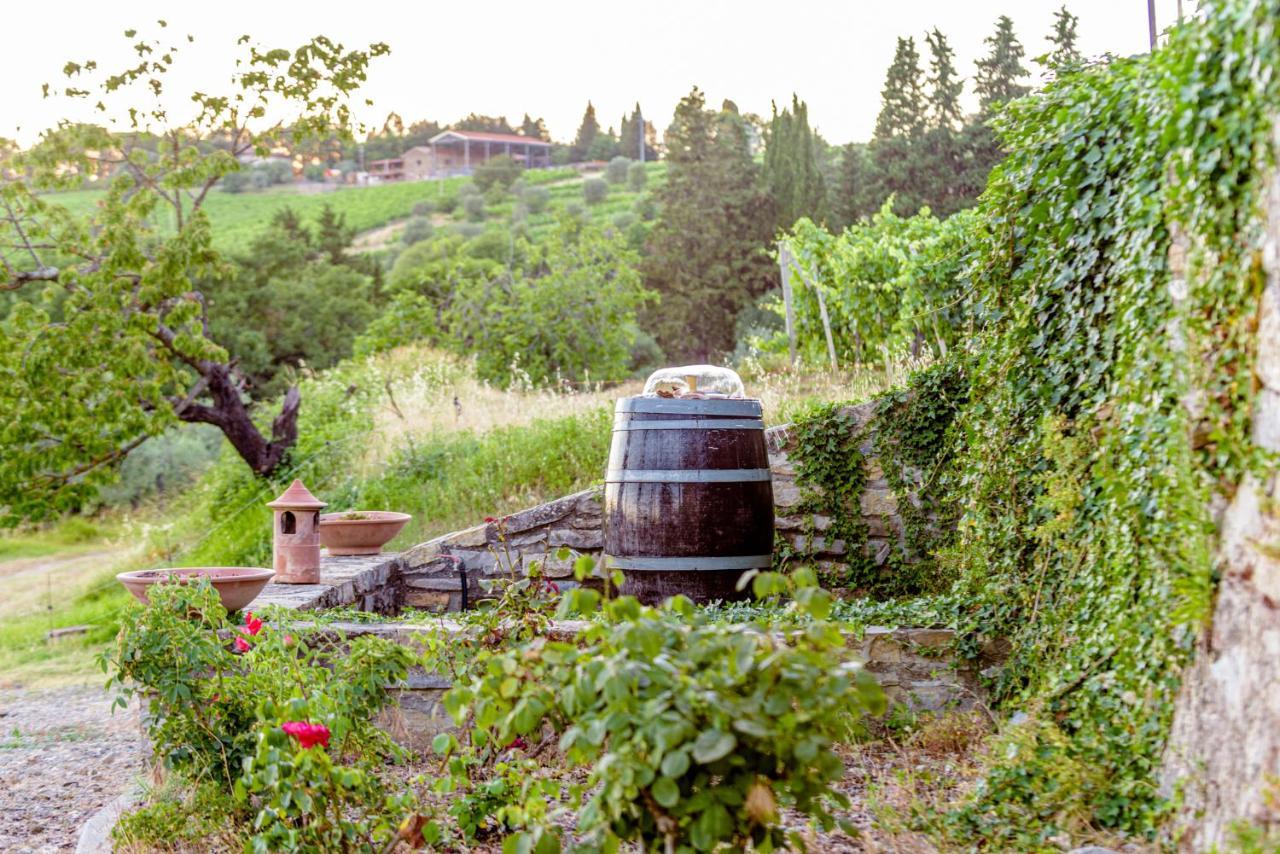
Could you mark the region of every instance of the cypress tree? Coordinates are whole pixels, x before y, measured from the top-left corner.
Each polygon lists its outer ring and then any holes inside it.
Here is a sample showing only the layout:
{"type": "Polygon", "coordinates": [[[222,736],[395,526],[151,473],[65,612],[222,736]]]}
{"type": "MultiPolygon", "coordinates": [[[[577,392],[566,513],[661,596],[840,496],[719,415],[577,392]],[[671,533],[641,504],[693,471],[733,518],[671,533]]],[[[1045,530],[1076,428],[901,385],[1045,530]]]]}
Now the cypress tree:
{"type": "Polygon", "coordinates": [[[1077,38],[1078,17],[1072,14],[1065,4],[1054,14],[1054,28],[1048,39],[1053,46],[1049,59],[1050,65],[1055,66],[1070,63],[1078,62],[1082,57],[1076,46],[1077,38]]]}
{"type": "Polygon", "coordinates": [[[766,249],[772,239],[774,218],[771,202],[750,152],[750,140],[744,121],[728,101],[720,112],[706,109],[704,94],[695,87],[680,103],[666,135],[668,169],[665,184],[656,192],[661,214],[648,239],[643,267],[647,287],[659,293],[661,302],[648,312],[646,325],[672,360],[713,360],[732,350],[737,314],[754,298],[772,286],[776,277],[766,249]]]}
{"type": "Polygon", "coordinates": [[[816,140],[807,120],[807,105],[794,94],[791,107],[779,113],[774,105],[764,158],[764,177],[777,212],[777,226],[784,229],[790,228],[801,216],[819,220],[824,219],[826,195],[825,182],[821,173],[816,152],[816,140]]]}
{"type": "Polygon", "coordinates": [[[593,104],[589,101],[573,143],[571,147],[571,161],[582,161],[587,159],[593,144],[600,132],[600,127],[593,104]]]}
{"type": "Polygon", "coordinates": [[[550,135],[542,118],[533,119],[526,113],[523,117],[520,134],[530,138],[550,142],[550,135]]]}
{"type": "Polygon", "coordinates": [[[932,127],[953,130],[962,123],[963,117],[959,101],[963,88],[963,80],[958,76],[954,63],[954,51],[950,48],[945,35],[936,27],[925,37],[930,51],[930,117],[932,127]]]}
{"type": "Polygon", "coordinates": [[[874,135],[877,140],[898,137],[912,138],[918,136],[926,126],[926,106],[922,83],[923,73],[920,66],[919,57],[913,38],[898,38],[894,59],[887,73],[882,95],[882,107],[877,119],[874,135]]]}
{"type": "Polygon", "coordinates": [[[989,47],[989,54],[976,62],[975,90],[979,97],[982,114],[989,114],[1000,104],[1029,93],[1029,86],[1019,82],[1028,76],[1028,69],[1023,66],[1021,61],[1025,55],[1024,49],[1013,31],[1013,23],[1008,16],[1001,16],[997,21],[995,33],[984,40],[989,47]]]}

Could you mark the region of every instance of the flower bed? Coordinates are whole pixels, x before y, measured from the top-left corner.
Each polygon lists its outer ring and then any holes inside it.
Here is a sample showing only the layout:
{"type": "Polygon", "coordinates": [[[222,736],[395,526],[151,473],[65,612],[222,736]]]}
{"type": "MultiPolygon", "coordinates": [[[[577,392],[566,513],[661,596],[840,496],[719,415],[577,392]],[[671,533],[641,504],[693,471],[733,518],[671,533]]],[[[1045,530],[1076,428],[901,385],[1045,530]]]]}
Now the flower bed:
{"type": "MultiPolygon", "coordinates": [[[[511,836],[526,850],[556,851],[566,838],[602,845],[626,839],[709,850],[717,844],[775,846],[785,842],[784,807],[830,831],[842,798],[835,784],[846,772],[833,746],[852,737],[865,714],[885,708],[884,694],[849,650],[849,639],[829,617],[832,599],[824,591],[768,574],[756,578],[758,593],[791,595],[791,605],[774,609],[774,622],[731,622],[678,600],[660,611],[579,586],[560,596],[534,566],[529,576],[510,579],[497,605],[447,621],[411,613],[406,620],[347,622],[271,605],[231,623],[207,585],[166,587],[123,633],[110,659],[115,685],[150,696],[149,730],[157,759],[182,782],[181,806],[158,800],[120,821],[115,839],[144,847],[166,835],[225,833],[254,850],[383,850],[397,838],[445,847],[487,835],[511,836]],[[405,725],[423,705],[410,698],[430,694],[430,728],[405,725]],[[530,772],[550,763],[565,773],[550,777],[530,772]]],[[[932,646],[948,639],[940,632],[909,637],[883,630],[862,637],[863,650],[894,650],[882,657],[945,671],[932,646]]]]}

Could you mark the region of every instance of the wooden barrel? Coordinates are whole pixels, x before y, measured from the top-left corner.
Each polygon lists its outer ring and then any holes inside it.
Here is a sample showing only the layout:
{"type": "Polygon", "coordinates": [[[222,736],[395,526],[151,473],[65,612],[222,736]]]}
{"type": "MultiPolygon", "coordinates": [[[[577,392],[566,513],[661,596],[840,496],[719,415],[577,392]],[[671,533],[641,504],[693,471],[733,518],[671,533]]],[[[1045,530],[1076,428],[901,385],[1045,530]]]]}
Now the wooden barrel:
{"type": "Polygon", "coordinates": [[[652,605],[680,593],[698,602],[746,598],[750,592],[735,589],[743,571],[770,568],[772,561],[774,518],[772,487],[760,401],[736,399],[671,399],[656,397],[631,397],[617,402],[605,491],[605,568],[625,573],[624,592],[652,605]]]}

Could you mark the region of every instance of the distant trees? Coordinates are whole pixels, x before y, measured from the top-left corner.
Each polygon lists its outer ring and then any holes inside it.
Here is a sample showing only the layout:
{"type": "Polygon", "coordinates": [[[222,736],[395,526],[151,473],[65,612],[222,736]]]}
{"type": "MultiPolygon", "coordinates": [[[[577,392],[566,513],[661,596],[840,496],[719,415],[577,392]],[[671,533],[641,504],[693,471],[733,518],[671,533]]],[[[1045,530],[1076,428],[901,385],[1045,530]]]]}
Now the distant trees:
{"type": "Polygon", "coordinates": [[[619,131],[619,149],[621,155],[633,159],[641,159],[641,145],[644,145],[643,160],[648,161],[657,160],[657,152],[654,146],[656,134],[652,123],[644,119],[639,103],[637,102],[631,115],[623,117],[619,131]]]}
{"type": "Polygon", "coordinates": [[[483,378],[504,381],[518,378],[517,372],[540,384],[562,377],[616,378],[627,372],[631,349],[639,336],[635,311],[648,297],[637,271],[638,259],[623,238],[565,217],[548,237],[534,244],[522,237],[501,240],[502,257],[497,259],[479,239],[465,243],[458,237],[442,237],[410,247],[398,259],[389,278],[392,297],[386,310],[356,343],[358,353],[373,352],[421,339],[474,358],[483,378]]]}
{"type": "Polygon", "coordinates": [[[592,146],[601,130],[593,104],[589,101],[570,150],[571,161],[580,162],[588,159],[592,146]]]}
{"type": "Polygon", "coordinates": [[[749,301],[775,284],[774,266],[767,254],[775,220],[772,202],[753,160],[744,120],[728,101],[720,111],[706,110],[704,94],[695,87],[679,104],[665,137],[668,164],[666,182],[657,193],[662,213],[649,236],[642,265],[646,286],[659,294],[660,302],[646,313],[646,326],[671,359],[712,360],[733,349],[735,321],[739,312],[749,301]]]}
{"type": "Polygon", "coordinates": [[[920,66],[919,55],[913,38],[898,38],[893,63],[888,70],[882,92],[882,106],[875,125],[874,140],[881,141],[896,138],[914,139],[923,133],[926,125],[927,105],[923,90],[923,73],[920,66]]]}
{"type": "Polygon", "coordinates": [[[238,357],[238,367],[253,395],[260,398],[282,393],[288,385],[291,370],[305,366],[316,370],[328,367],[351,354],[351,339],[362,330],[375,313],[377,265],[347,251],[355,234],[343,218],[326,205],[313,227],[303,223],[289,207],[276,213],[268,230],[253,240],[235,260],[231,275],[212,280],[203,287],[208,301],[210,336],[238,357]]]}
{"type": "Polygon", "coordinates": [[[508,189],[520,176],[523,170],[520,164],[506,154],[493,157],[475,167],[472,180],[483,193],[496,186],[504,190],[508,189]]]}
{"type": "Polygon", "coordinates": [[[1021,82],[1030,73],[1021,61],[1025,55],[1025,50],[1014,33],[1012,20],[1007,16],[997,18],[996,31],[984,41],[989,47],[989,54],[977,60],[974,89],[979,98],[981,112],[985,115],[991,114],[1000,104],[1027,94],[1030,90],[1029,86],[1021,82]]]}
{"type": "MultiPolygon", "coordinates": [[[[941,217],[973,204],[984,188],[989,171],[1001,156],[997,141],[987,122],[1003,103],[1028,93],[1028,70],[1022,63],[1026,53],[1007,16],[999,17],[993,33],[986,39],[987,53],[977,60],[974,90],[979,100],[978,114],[966,117],[960,103],[965,83],[956,70],[954,52],[944,34],[935,27],[927,33],[924,41],[929,53],[926,73],[913,38],[900,38],[882,90],[882,105],[871,142],[865,145],[853,144],[843,149],[828,207],[834,224],[841,225],[872,216],[892,196],[894,211],[907,216],[926,206],[941,217]]],[[[1077,19],[1063,6],[1056,15],[1054,32],[1050,37],[1055,56],[1074,57],[1077,19]]]]}
{"type": "Polygon", "coordinates": [[[525,113],[522,120],[520,131],[520,135],[534,139],[550,142],[551,137],[543,118],[532,119],[528,113],[525,113]]]}
{"type": "Polygon", "coordinates": [[[793,94],[791,106],[778,113],[775,103],[767,139],[764,160],[764,181],[775,203],[776,223],[780,228],[789,228],[803,216],[820,222],[825,218],[826,200],[826,184],[819,165],[816,137],[808,123],[806,104],[793,94]]]}
{"type": "Polygon", "coordinates": [[[510,134],[516,134],[515,130],[509,123],[505,116],[492,116],[472,113],[450,126],[453,130],[510,134]]]}
{"type": "Polygon", "coordinates": [[[1053,47],[1048,59],[1050,66],[1056,66],[1079,61],[1082,57],[1076,46],[1077,39],[1078,17],[1072,14],[1064,4],[1054,15],[1054,29],[1047,38],[1053,47]]]}

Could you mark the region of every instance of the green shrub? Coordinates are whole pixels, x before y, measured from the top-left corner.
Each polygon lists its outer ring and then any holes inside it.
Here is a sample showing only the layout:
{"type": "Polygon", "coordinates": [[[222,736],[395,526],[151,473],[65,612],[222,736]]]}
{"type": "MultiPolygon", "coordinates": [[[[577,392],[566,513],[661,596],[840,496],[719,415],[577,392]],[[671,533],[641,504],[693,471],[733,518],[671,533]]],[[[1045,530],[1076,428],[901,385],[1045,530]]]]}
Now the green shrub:
{"type": "MultiPolygon", "coordinates": [[[[413,798],[387,795],[375,773],[380,763],[401,753],[372,720],[390,701],[389,689],[404,679],[413,654],[398,644],[366,635],[349,642],[324,626],[283,623],[269,625],[247,613],[242,625],[230,624],[216,592],[206,578],[195,583],[154,585],[149,591],[150,603],[124,626],[116,646],[103,659],[122,701],[144,694],[149,702],[145,723],[156,758],[193,780],[211,781],[254,813],[252,850],[363,850],[390,840],[413,798]]],[[[176,830],[173,812],[157,806],[148,819],[176,830]]]]}
{"type": "Polygon", "coordinates": [[[481,196],[472,194],[464,197],[462,201],[463,208],[468,220],[473,223],[478,223],[484,221],[486,214],[486,206],[485,199],[481,196]]]}
{"type": "Polygon", "coordinates": [[[620,232],[626,232],[631,226],[637,222],[636,216],[633,212],[627,211],[622,211],[612,216],[610,221],[613,227],[620,232]]]}
{"type": "Polygon", "coordinates": [[[635,208],[641,219],[646,222],[653,221],[657,215],[657,203],[652,197],[646,195],[637,202],[635,208]]]}
{"type": "Polygon", "coordinates": [[[519,178],[522,172],[522,166],[512,158],[506,154],[493,157],[475,167],[473,174],[473,180],[476,186],[484,193],[495,187],[505,191],[519,178]]]}
{"type": "Polygon", "coordinates": [[[416,217],[427,217],[436,210],[436,204],[433,200],[427,199],[414,204],[412,208],[412,214],[416,217]]]}
{"type": "Polygon", "coordinates": [[[608,183],[603,179],[596,177],[587,177],[583,183],[583,199],[587,204],[592,205],[602,202],[608,197],[608,183]]]}
{"type": "Polygon", "coordinates": [[[430,221],[424,217],[414,216],[405,226],[401,234],[401,241],[405,246],[409,246],[432,237],[434,233],[434,227],[430,221]]]}
{"type": "Polygon", "coordinates": [[[631,158],[619,155],[612,158],[607,165],[605,172],[605,178],[609,184],[620,185],[627,181],[629,168],[632,164],[631,158]]]}
{"type": "Polygon", "coordinates": [[[647,182],[648,171],[643,163],[637,162],[633,162],[628,167],[626,175],[627,184],[630,191],[637,193],[642,192],[647,182]]]}
{"type": "Polygon", "coordinates": [[[543,212],[548,206],[550,199],[550,189],[540,186],[530,186],[523,192],[521,197],[522,201],[531,213],[536,214],[543,212]]]}
{"type": "MultiPolygon", "coordinates": [[[[585,787],[569,787],[570,807],[586,797],[578,811],[576,832],[592,846],[614,851],[619,842],[638,841],[648,850],[772,850],[787,843],[804,848],[798,839],[787,840],[780,811],[791,807],[829,829],[835,824],[830,805],[848,803],[835,786],[845,769],[832,745],[851,734],[863,714],[883,711],[885,701],[874,679],[849,660],[838,627],[825,622],[831,598],[800,573],[793,581],[767,573],[753,580],[758,594],[769,595],[789,589],[794,593],[793,614],[806,620],[804,631],[780,632],[756,626],[723,624],[709,620],[681,596],[660,610],[643,607],[629,597],[603,603],[604,619],[583,631],[573,644],[537,639],[510,650],[484,654],[472,665],[470,682],[450,690],[444,702],[458,723],[468,728],[472,746],[505,745],[517,739],[540,742],[549,730],[569,763],[592,768],[585,787]]],[[[601,606],[599,593],[578,587],[567,595],[560,614],[591,613],[601,606]]],[[[440,744],[452,752],[457,742],[446,738],[440,744]]]]}

